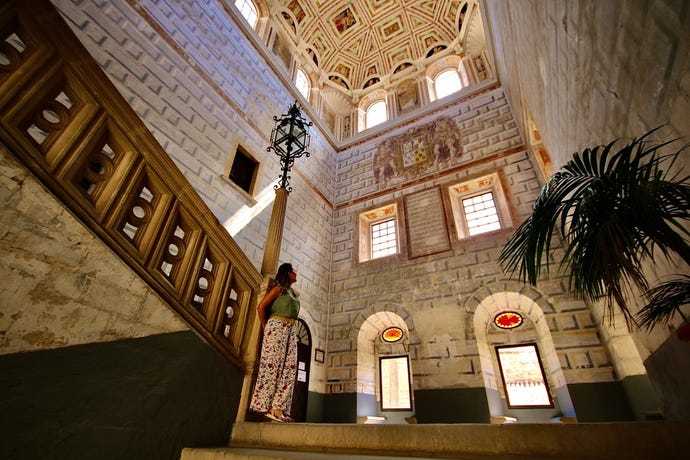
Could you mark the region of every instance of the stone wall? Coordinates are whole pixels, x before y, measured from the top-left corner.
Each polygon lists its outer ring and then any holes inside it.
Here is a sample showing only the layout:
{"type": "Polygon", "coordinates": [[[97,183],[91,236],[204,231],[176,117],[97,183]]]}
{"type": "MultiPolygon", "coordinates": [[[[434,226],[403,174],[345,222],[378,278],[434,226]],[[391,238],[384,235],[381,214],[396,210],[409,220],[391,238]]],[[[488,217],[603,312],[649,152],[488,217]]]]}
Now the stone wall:
{"type": "MultiPolygon", "coordinates": [[[[496,59],[499,73],[505,82],[507,94],[515,109],[518,122],[526,126],[530,116],[539,131],[556,169],[572,158],[574,152],[622,137],[637,137],[658,126],[667,124],[657,135],[658,140],[684,138],[673,146],[680,149],[690,135],[690,37],[685,31],[690,25],[690,12],[685,4],[656,1],[642,3],[626,0],[613,0],[604,2],[558,1],[528,1],[517,5],[488,1],[487,16],[495,33],[496,59]],[[514,42],[525,46],[512,47],[514,42]]],[[[668,338],[668,330],[657,328],[651,333],[634,334],[635,343],[644,359],[668,338]]],[[[647,271],[650,281],[661,280],[666,274],[690,271],[684,263],[675,260],[670,265],[647,271]]],[[[686,151],[676,166],[685,168],[686,174],[690,165],[690,154],[686,151]]],[[[637,298],[630,296],[634,309],[637,298]]]]}
{"type": "Polygon", "coordinates": [[[0,145],[0,220],[2,227],[0,242],[2,253],[0,260],[0,277],[3,281],[0,290],[0,354],[7,354],[65,347],[94,342],[107,342],[189,329],[166,303],[161,299],[99,239],[88,230],[51,195],[4,148],[0,145]]]}
{"type": "MultiPolygon", "coordinates": [[[[451,184],[500,170],[505,176],[505,189],[516,227],[529,214],[540,185],[517,128],[503,90],[498,88],[461,102],[401,130],[388,133],[391,138],[421,130],[430,123],[448,117],[453,121],[461,140],[462,152],[459,157],[430,167],[417,177],[401,174],[386,181],[376,180],[373,173],[376,154],[386,138],[353,147],[339,154],[330,321],[327,388],[332,393],[375,393],[373,364],[370,370],[362,365],[363,359],[372,361],[374,332],[362,340],[362,331],[400,324],[408,333],[414,390],[499,387],[500,375],[491,354],[494,345],[530,340],[539,342],[548,377],[553,387],[563,389],[570,384],[612,381],[616,379],[609,352],[600,338],[590,308],[567,292],[567,279],[555,276],[533,289],[507,279],[498,263],[498,256],[514,227],[460,240],[449,224],[450,250],[411,259],[405,249],[398,255],[362,263],[358,261],[357,215],[367,210],[397,200],[404,206],[404,198],[417,192],[451,184]],[[528,323],[529,338],[517,332],[497,335],[491,323],[494,310],[506,307],[522,311],[528,323]]],[[[563,412],[568,412],[567,390],[560,405],[563,412]]],[[[408,234],[405,230],[407,222],[401,226],[403,243],[408,234]]]]}
{"type": "Polygon", "coordinates": [[[690,36],[685,32],[690,25],[690,12],[684,2],[613,0],[602,2],[559,0],[550,1],[530,0],[513,4],[494,0],[488,0],[486,15],[493,32],[498,72],[505,85],[519,123],[524,123],[529,116],[533,117],[557,168],[567,161],[573,152],[623,136],[638,136],[652,128],[667,123],[669,136],[688,136],[690,131],[690,36]]]}
{"type": "Polygon", "coordinates": [[[182,448],[191,445],[221,445],[227,442],[239,403],[243,375],[220,356],[194,332],[134,272],[80,222],[0,145],[0,312],[0,385],[3,389],[0,428],[5,435],[0,450],[2,459],[74,458],[76,451],[83,458],[117,459],[128,458],[178,459],[182,448]]]}

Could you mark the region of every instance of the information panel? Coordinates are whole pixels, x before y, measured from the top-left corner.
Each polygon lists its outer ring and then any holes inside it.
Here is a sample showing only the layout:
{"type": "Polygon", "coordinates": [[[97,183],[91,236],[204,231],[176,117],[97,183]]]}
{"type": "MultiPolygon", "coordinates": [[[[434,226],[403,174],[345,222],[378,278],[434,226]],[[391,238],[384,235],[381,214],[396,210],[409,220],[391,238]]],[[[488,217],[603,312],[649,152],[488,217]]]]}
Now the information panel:
{"type": "Polygon", "coordinates": [[[440,187],[430,189],[414,193],[404,197],[409,257],[414,258],[450,250],[451,248],[445,213],[443,206],[440,187]]]}

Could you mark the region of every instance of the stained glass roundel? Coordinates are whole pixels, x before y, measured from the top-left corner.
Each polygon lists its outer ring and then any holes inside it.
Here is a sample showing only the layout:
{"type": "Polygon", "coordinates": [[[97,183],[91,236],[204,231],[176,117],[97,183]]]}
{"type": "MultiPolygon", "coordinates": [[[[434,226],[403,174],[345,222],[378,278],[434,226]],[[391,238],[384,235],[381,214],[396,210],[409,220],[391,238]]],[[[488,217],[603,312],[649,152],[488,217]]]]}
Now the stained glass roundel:
{"type": "Polygon", "coordinates": [[[383,341],[391,343],[399,341],[403,336],[403,332],[401,328],[397,327],[389,327],[382,332],[382,337],[383,341]]]}
{"type": "Polygon", "coordinates": [[[522,315],[516,312],[503,312],[498,314],[494,318],[494,324],[498,327],[502,329],[512,329],[517,327],[521,325],[523,321],[522,315]]]}

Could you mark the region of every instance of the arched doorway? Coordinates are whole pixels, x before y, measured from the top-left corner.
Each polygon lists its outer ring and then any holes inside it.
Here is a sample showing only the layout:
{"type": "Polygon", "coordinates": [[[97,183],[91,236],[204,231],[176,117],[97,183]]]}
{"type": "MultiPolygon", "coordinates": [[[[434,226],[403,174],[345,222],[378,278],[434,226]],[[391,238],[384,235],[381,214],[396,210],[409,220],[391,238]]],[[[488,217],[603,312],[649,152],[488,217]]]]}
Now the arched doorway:
{"type": "Polygon", "coordinates": [[[298,367],[291,408],[291,417],[297,422],[306,422],[308,395],[309,379],[312,344],[310,331],[305,321],[298,319],[296,324],[298,341],[297,364],[298,367]]]}

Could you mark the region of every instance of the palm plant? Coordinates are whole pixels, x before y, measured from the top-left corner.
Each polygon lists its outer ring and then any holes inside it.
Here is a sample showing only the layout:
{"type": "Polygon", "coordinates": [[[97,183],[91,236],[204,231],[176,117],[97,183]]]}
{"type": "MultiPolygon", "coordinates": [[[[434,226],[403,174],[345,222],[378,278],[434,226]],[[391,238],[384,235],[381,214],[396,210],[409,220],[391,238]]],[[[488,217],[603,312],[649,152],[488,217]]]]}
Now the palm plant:
{"type": "Polygon", "coordinates": [[[655,250],[668,258],[673,253],[678,254],[690,267],[690,247],[686,239],[690,234],[683,225],[690,217],[690,192],[689,177],[666,172],[660,167],[665,163],[672,165],[687,146],[667,155],[661,151],[678,139],[660,143],[652,142],[650,137],[659,127],[621,146],[621,139],[578,153],[544,185],[534,205],[532,214],[519,227],[504,247],[499,259],[506,272],[513,273],[517,270],[520,280],[536,285],[544,267],[548,274],[553,235],[557,230],[565,245],[565,252],[559,268],[570,271],[569,281],[572,291],[592,301],[604,299],[610,321],[615,303],[619,306],[629,326],[636,322],[626,299],[635,285],[651,299],[638,316],[643,326],[651,329],[655,324],[668,322],[680,306],[690,300],[690,277],[670,281],[650,291],[643,270],[643,263],[654,260],[655,250]]]}

